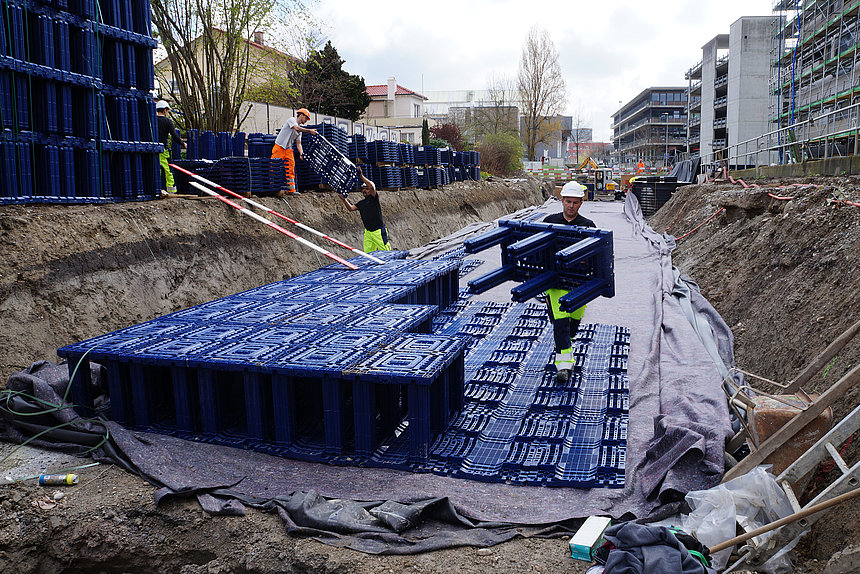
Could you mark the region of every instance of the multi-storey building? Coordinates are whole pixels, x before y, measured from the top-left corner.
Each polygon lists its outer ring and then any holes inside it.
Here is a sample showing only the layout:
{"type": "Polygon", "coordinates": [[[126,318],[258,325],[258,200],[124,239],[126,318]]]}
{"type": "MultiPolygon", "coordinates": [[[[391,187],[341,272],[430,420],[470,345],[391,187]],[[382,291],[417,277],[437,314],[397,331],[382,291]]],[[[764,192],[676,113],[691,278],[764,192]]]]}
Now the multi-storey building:
{"type": "Polygon", "coordinates": [[[676,153],[685,150],[687,139],[687,120],[686,107],[688,87],[652,87],[646,89],[621,107],[613,115],[613,133],[612,140],[619,163],[624,168],[634,168],[640,159],[650,168],[667,166],[676,153]]]}
{"type": "MultiPolygon", "coordinates": [[[[731,25],[729,33],[716,36],[702,47],[702,60],[686,72],[688,98],[687,149],[691,156],[700,156],[708,160],[717,160],[729,157],[727,149],[767,132],[770,126],[768,119],[769,98],[768,85],[771,75],[771,56],[778,18],[771,16],[741,17],[731,25]]],[[[733,164],[746,160],[734,158],[733,164]]]]}
{"type": "Polygon", "coordinates": [[[860,0],[818,0],[800,3],[786,0],[778,0],[774,7],[774,14],[780,24],[772,39],[775,64],[770,84],[772,129],[793,127],[787,137],[792,141],[804,142],[804,149],[794,145],[782,157],[782,162],[797,161],[811,157],[824,157],[857,153],[858,109],[860,102],[860,0]]]}

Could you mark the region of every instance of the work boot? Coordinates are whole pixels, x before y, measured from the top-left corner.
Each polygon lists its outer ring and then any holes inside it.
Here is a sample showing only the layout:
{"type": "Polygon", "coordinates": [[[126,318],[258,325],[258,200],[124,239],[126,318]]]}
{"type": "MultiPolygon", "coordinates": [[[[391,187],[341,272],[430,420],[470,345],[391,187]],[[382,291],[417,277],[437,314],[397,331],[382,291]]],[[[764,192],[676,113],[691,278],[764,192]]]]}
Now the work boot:
{"type": "Polygon", "coordinates": [[[557,372],[555,379],[556,383],[561,384],[565,384],[569,381],[571,372],[570,369],[562,369],[557,372]]]}

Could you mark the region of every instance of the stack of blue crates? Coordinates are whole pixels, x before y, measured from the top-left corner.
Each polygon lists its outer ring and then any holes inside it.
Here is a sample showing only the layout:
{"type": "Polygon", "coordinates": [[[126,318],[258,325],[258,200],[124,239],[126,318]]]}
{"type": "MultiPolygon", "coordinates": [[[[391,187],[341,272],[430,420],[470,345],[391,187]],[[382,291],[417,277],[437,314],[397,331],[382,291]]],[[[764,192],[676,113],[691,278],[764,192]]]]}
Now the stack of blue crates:
{"type": "Polygon", "coordinates": [[[248,150],[247,153],[248,157],[262,157],[266,158],[271,157],[271,153],[275,142],[276,136],[272,135],[257,133],[248,134],[247,145],[248,150]]]}
{"type": "Polygon", "coordinates": [[[0,5],[0,162],[4,166],[0,183],[0,203],[30,203],[34,202],[77,203],[153,199],[161,188],[157,154],[162,150],[157,141],[154,101],[150,95],[154,81],[152,51],[156,44],[152,37],[148,3],[121,1],[36,2],[1,0],[0,5]]]}
{"type": "MultiPolygon", "coordinates": [[[[392,260],[385,264],[344,274],[329,268],[194,307],[58,350],[72,364],[96,361],[105,365],[111,400],[111,418],[124,424],[180,436],[312,460],[364,463],[384,441],[396,434],[408,445],[401,456],[381,462],[389,466],[427,465],[431,443],[456,415],[462,403],[464,338],[429,335],[432,319],[443,301],[426,304],[407,304],[420,292],[423,297],[435,296],[456,297],[456,262],[392,260]],[[393,283],[378,286],[360,279],[391,277],[393,283]]],[[[94,404],[86,374],[79,368],[72,384],[73,400],[83,412],[94,404]]]]}
{"type": "Polygon", "coordinates": [[[440,148],[429,146],[420,146],[416,148],[415,155],[415,164],[421,166],[438,166],[442,165],[442,154],[440,148]]]}
{"type": "Polygon", "coordinates": [[[418,168],[411,166],[404,166],[400,168],[401,170],[401,178],[403,183],[403,187],[418,187],[418,168]]]}
{"type": "Polygon", "coordinates": [[[467,152],[463,152],[463,163],[465,180],[466,179],[477,181],[481,180],[480,169],[480,153],[476,151],[469,151],[467,152]]]}
{"type": "Polygon", "coordinates": [[[347,152],[347,157],[357,163],[365,163],[369,161],[368,156],[367,142],[365,136],[360,134],[356,134],[348,137],[347,152]]]}
{"type": "Polygon", "coordinates": [[[377,252],[385,264],[364,263],[357,272],[334,265],[288,280],[269,284],[59,349],[58,354],[69,359],[72,399],[81,413],[93,409],[88,361],[104,364],[110,396],[110,418],[124,425],[185,438],[314,461],[415,470],[486,481],[561,486],[618,488],[624,486],[626,437],[629,404],[627,364],[630,330],[610,325],[583,324],[574,340],[574,374],[566,385],[556,384],[551,364],[552,332],[544,305],[457,301],[457,273],[461,251],[434,261],[404,260],[405,252],[377,252]],[[415,304],[416,296],[428,297],[433,282],[448,289],[446,306],[415,304]]]}
{"type": "Polygon", "coordinates": [[[399,161],[400,164],[406,166],[411,166],[415,164],[415,146],[411,144],[405,143],[399,143],[398,146],[400,158],[399,161]]]}
{"type": "MultiPolygon", "coordinates": [[[[228,157],[245,157],[245,132],[239,132],[235,133],[225,132],[200,131],[195,129],[190,129],[185,134],[187,147],[185,157],[189,160],[198,160],[203,159],[212,161],[228,157]]],[[[177,160],[180,156],[178,152],[178,142],[174,142],[174,146],[172,158],[177,160]]],[[[270,157],[271,147],[270,145],[265,155],[255,156],[248,153],[249,157],[270,157]]],[[[249,141],[249,149],[251,145],[249,141]]]]}
{"type": "Polygon", "coordinates": [[[232,191],[244,195],[283,195],[286,185],[286,176],[283,159],[261,158],[228,157],[219,160],[213,164],[209,171],[207,178],[232,191]]]}
{"type": "Polygon", "coordinates": [[[630,331],[618,326],[583,324],[574,342],[575,364],[570,382],[562,386],[555,382],[553,369],[548,366],[552,349],[552,333],[544,306],[533,304],[507,304],[461,301],[441,313],[444,318],[433,331],[438,334],[468,337],[465,371],[464,405],[460,415],[438,439],[431,452],[435,472],[485,481],[564,486],[620,488],[624,485],[627,418],[629,406],[626,358],[629,351],[630,331]]]}
{"type": "MultiPolygon", "coordinates": [[[[349,150],[348,137],[344,130],[332,124],[324,123],[320,124],[308,125],[303,126],[309,129],[316,129],[319,135],[323,136],[337,151],[346,156],[349,150]]],[[[312,134],[303,134],[302,139],[303,147],[314,137],[312,134]]]]}
{"type": "Polygon", "coordinates": [[[380,166],[373,165],[370,170],[370,174],[367,178],[372,180],[378,189],[398,189],[405,186],[403,179],[402,168],[396,166],[378,165],[380,166]]]}
{"type": "Polygon", "coordinates": [[[417,176],[417,183],[418,187],[427,189],[439,187],[445,184],[445,168],[442,167],[427,166],[417,168],[416,172],[417,176]]]}
{"type": "Polygon", "coordinates": [[[375,140],[377,141],[367,142],[368,161],[372,164],[381,163],[395,164],[400,161],[399,143],[381,140],[375,140]]]}

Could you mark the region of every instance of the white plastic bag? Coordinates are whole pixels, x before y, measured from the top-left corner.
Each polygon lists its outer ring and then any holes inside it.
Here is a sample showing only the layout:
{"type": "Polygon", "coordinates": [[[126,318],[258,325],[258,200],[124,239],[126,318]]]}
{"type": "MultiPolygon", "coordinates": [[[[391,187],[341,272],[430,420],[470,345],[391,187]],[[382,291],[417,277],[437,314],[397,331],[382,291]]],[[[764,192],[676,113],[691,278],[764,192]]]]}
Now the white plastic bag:
{"type": "MultiPolygon", "coordinates": [[[[686,495],[686,499],[692,510],[690,514],[683,517],[683,529],[694,536],[704,545],[711,547],[737,536],[735,521],[747,532],[758,528],[791,514],[793,510],[785,494],[772,475],[768,471],[769,467],[761,466],[748,473],[708,490],[691,492],[686,495]]],[[[785,554],[795,544],[796,540],[760,567],[757,571],[775,573],[791,571],[790,562],[785,554]]],[[[732,549],[728,548],[712,556],[712,564],[718,571],[724,569],[728,562],[732,549]]],[[[774,531],[755,537],[752,541],[758,546],[763,546],[774,531]]]]}

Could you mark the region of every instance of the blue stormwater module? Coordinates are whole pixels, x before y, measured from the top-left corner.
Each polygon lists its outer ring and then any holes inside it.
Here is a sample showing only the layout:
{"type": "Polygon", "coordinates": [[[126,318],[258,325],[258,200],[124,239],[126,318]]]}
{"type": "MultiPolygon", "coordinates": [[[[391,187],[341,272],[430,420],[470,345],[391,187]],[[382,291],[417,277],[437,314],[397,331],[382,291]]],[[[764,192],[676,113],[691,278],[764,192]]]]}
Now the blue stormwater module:
{"type": "MultiPolygon", "coordinates": [[[[258,287],[59,349],[57,354],[69,361],[72,400],[80,413],[91,413],[94,407],[88,362],[104,365],[110,400],[109,418],[132,428],[289,457],[334,464],[372,466],[434,473],[475,480],[566,487],[623,487],[629,404],[627,364],[631,332],[613,325],[582,324],[574,342],[574,371],[566,385],[555,384],[552,362],[552,332],[544,306],[533,303],[502,303],[459,299],[457,290],[462,253],[434,260],[408,260],[398,253],[377,252],[387,261],[351,271],[331,266],[294,278],[258,287]],[[419,295],[426,299],[433,290],[438,300],[415,302],[419,295]]],[[[14,149],[4,145],[4,166],[14,149]]]]}
{"type": "Polygon", "coordinates": [[[119,9],[113,12],[114,1],[97,3],[93,0],[38,2],[4,0],[0,12],[0,120],[3,141],[29,146],[29,151],[17,150],[15,162],[3,164],[16,174],[0,179],[0,203],[85,203],[153,199],[159,195],[157,155],[160,150],[148,128],[144,137],[143,126],[154,125],[152,51],[157,45],[151,34],[148,3],[123,0],[119,9]],[[45,169],[32,171],[44,161],[45,169]],[[107,15],[113,24],[103,20],[107,15]]]}

